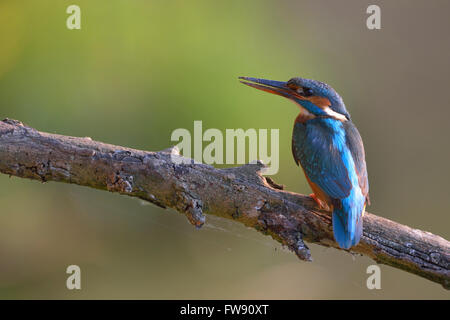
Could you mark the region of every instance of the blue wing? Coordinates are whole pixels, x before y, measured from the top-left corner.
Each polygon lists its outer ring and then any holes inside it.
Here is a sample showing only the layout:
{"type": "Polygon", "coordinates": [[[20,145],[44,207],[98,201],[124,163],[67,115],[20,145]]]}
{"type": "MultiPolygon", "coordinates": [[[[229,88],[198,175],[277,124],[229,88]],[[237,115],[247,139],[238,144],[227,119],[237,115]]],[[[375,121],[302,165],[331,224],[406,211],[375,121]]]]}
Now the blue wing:
{"type": "Polygon", "coordinates": [[[308,178],[325,192],[331,199],[333,206],[333,227],[335,239],[341,247],[347,249],[357,244],[362,234],[362,221],[361,216],[364,210],[364,206],[368,201],[368,183],[363,144],[358,131],[351,121],[343,123],[337,120],[316,118],[309,121],[305,124],[296,122],[294,130],[292,149],[296,162],[301,164],[308,178]]]}
{"type": "Polygon", "coordinates": [[[332,199],[342,199],[348,197],[352,188],[352,184],[348,172],[346,165],[342,156],[342,149],[336,148],[336,134],[342,134],[345,138],[345,132],[335,132],[343,129],[341,122],[337,120],[316,118],[309,121],[305,124],[297,122],[294,127],[292,151],[297,164],[300,163],[309,179],[316,184],[332,199]]]}
{"type": "Polygon", "coordinates": [[[359,185],[367,203],[370,204],[369,197],[369,187],[367,169],[365,158],[364,146],[360,135],[355,125],[350,121],[348,121],[342,124],[346,133],[346,140],[347,146],[352,155],[355,166],[356,171],[358,178],[359,185]]]}

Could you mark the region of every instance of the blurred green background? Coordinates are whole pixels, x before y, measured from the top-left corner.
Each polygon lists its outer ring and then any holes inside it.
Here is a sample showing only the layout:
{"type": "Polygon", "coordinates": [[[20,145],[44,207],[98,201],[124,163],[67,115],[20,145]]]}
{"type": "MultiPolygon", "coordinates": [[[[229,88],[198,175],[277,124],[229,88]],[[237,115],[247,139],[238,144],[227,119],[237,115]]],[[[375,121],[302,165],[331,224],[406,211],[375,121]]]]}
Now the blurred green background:
{"type": "MultiPolygon", "coordinates": [[[[170,133],[177,128],[193,129],[193,120],[203,120],[203,128],[280,128],[280,171],[273,179],[293,192],[310,193],[302,172],[295,166],[291,153],[291,131],[298,109],[289,101],[242,86],[236,79],[241,75],[286,80],[294,76],[313,78],[329,83],[341,94],[364,140],[367,154],[372,204],[369,211],[399,222],[449,238],[449,104],[446,96],[450,82],[449,1],[435,1],[116,1],[34,1],[0,0],[0,117],[18,119],[39,130],[75,136],[88,136],[100,141],[147,150],[158,150],[170,147],[170,133]],[[381,6],[382,30],[371,31],[366,28],[366,6],[375,3],[381,6]],[[75,3],[81,7],[82,30],[66,29],[66,6],[75,3]]],[[[304,263],[269,238],[233,222],[210,216],[201,231],[193,228],[183,216],[171,210],[164,210],[128,197],[72,185],[31,181],[0,175],[0,298],[222,298],[226,299],[257,298],[285,299],[308,298],[441,298],[448,299],[450,294],[438,285],[402,271],[382,266],[381,290],[368,290],[366,269],[373,261],[311,244],[314,263],[304,263]],[[82,272],[82,291],[66,290],[66,267],[71,264],[80,265],[82,272]]]]}

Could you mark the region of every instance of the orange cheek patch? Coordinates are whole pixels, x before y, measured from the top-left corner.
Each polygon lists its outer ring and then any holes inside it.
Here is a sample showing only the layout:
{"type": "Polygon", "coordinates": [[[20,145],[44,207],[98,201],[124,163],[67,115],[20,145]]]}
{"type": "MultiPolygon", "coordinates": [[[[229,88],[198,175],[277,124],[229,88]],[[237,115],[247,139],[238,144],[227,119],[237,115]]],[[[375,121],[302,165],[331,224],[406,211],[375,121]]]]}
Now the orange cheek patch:
{"type": "Polygon", "coordinates": [[[324,109],[332,105],[328,98],[316,96],[311,96],[313,97],[306,97],[304,98],[322,109],[324,109]]]}
{"type": "Polygon", "coordinates": [[[305,122],[314,118],[315,118],[315,116],[307,111],[307,110],[301,107],[300,106],[301,111],[299,115],[297,117],[295,121],[297,123],[305,123],[305,122]]]}

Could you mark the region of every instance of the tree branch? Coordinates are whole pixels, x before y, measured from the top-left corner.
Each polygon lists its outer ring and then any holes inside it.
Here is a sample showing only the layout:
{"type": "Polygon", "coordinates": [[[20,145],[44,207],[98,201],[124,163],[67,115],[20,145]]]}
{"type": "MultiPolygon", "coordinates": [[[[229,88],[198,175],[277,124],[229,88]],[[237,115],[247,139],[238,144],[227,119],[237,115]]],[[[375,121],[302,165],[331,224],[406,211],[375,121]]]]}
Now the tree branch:
{"type": "MultiPolygon", "coordinates": [[[[40,132],[14,120],[6,119],[0,122],[0,173],[43,181],[59,181],[106,190],[144,199],[164,208],[170,207],[186,215],[192,224],[199,227],[205,222],[205,213],[238,221],[272,237],[295,252],[300,259],[311,260],[310,252],[303,240],[325,246],[340,249],[333,237],[330,213],[318,209],[312,199],[306,196],[285,191],[269,178],[265,178],[259,173],[264,166],[261,162],[228,169],[217,169],[211,166],[194,162],[182,164],[172,160],[187,160],[181,157],[175,148],[159,152],[149,152],[101,143],[87,138],[78,138],[40,132]]],[[[360,243],[349,252],[365,255],[380,263],[404,270],[441,284],[449,290],[450,284],[450,242],[430,233],[408,227],[367,212],[364,217],[364,232],[360,243]]]]}

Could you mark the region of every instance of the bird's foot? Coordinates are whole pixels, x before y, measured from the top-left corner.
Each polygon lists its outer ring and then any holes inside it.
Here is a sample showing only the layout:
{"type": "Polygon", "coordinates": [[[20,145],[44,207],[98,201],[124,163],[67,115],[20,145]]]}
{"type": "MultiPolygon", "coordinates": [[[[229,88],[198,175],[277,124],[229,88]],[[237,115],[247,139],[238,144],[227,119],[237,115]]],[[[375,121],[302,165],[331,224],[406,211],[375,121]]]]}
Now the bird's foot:
{"type": "Polygon", "coordinates": [[[324,203],[313,193],[312,193],[308,196],[311,197],[314,201],[317,205],[318,205],[320,209],[325,210],[329,209],[328,208],[328,206],[324,203]]]}

